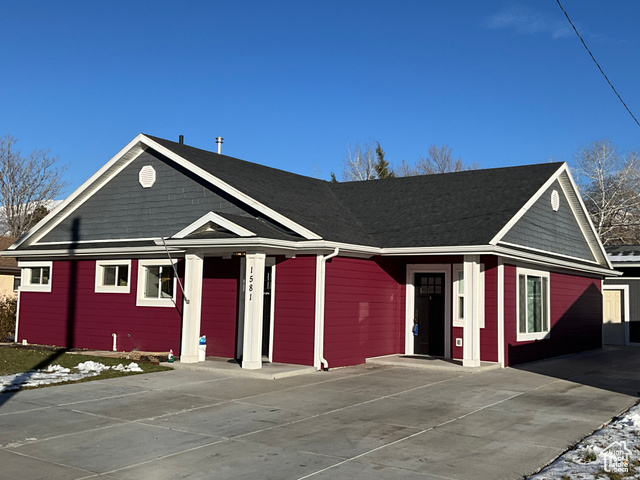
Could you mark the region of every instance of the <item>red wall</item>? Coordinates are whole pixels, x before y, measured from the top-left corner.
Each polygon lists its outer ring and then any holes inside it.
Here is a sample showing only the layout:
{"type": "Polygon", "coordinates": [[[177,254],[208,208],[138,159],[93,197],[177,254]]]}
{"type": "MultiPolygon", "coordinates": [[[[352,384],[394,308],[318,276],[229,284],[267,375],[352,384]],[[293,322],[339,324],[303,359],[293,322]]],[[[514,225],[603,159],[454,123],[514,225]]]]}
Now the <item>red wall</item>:
{"type": "Polygon", "coordinates": [[[307,365],[313,365],[315,322],[315,286],[316,256],[300,256],[295,258],[285,259],[279,258],[276,264],[274,297],[275,301],[273,325],[273,361],[277,362],[307,365]]]}
{"type": "Polygon", "coordinates": [[[602,300],[600,279],[552,272],[550,276],[550,323],[551,327],[550,338],[537,341],[517,342],[516,294],[517,282],[515,266],[505,266],[505,359],[507,366],[544,358],[562,355],[590,349],[600,348],[602,340],[602,300]]]}
{"type": "Polygon", "coordinates": [[[485,327],[480,329],[480,347],[481,361],[498,362],[497,306],[498,308],[497,267],[497,257],[490,256],[482,257],[481,261],[484,265],[485,271],[484,275],[485,285],[484,312],[484,321],[485,327]]]}
{"type": "Polygon", "coordinates": [[[240,276],[240,270],[241,266],[239,258],[228,259],[205,257],[204,263],[201,324],[201,335],[207,335],[207,355],[232,358],[236,357],[236,330],[238,318],[238,311],[240,276]]]}
{"type": "Polygon", "coordinates": [[[351,365],[364,363],[365,358],[404,352],[405,301],[404,290],[404,264],[399,265],[397,261],[388,259],[368,260],[336,257],[328,262],[326,272],[325,317],[325,338],[324,355],[331,367],[351,365]]]}
{"type": "MultiPolygon", "coordinates": [[[[51,292],[20,292],[20,303],[18,341],[25,339],[30,343],[107,350],[112,350],[112,333],[117,333],[117,347],[120,352],[134,350],[167,352],[171,348],[177,356],[180,351],[182,295],[179,287],[177,294],[177,307],[136,307],[136,298],[138,265],[136,260],[131,261],[131,288],[129,294],[113,293],[95,293],[95,260],[77,261],[53,261],[51,292]]],[[[179,271],[183,267],[180,261],[179,271]]]]}

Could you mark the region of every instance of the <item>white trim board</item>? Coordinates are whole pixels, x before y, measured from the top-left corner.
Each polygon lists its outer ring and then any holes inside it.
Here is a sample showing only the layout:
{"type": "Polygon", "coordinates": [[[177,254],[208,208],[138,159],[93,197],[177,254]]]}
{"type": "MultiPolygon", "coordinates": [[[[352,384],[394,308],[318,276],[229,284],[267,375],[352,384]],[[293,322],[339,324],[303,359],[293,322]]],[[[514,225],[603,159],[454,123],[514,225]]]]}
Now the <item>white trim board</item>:
{"type": "Polygon", "coordinates": [[[195,221],[172,236],[173,239],[182,239],[196,231],[204,226],[208,223],[213,223],[241,237],[251,237],[256,235],[252,232],[242,227],[231,221],[230,221],[218,214],[210,211],[195,221]]]}
{"type": "MultiPolygon", "coordinates": [[[[622,300],[623,304],[622,307],[624,316],[622,320],[624,325],[625,337],[625,346],[630,346],[630,308],[629,285],[621,284],[616,285],[612,284],[606,285],[602,284],[602,291],[607,290],[619,290],[623,291],[622,300]]],[[[603,301],[603,313],[602,317],[603,325],[604,330],[604,299],[603,301]]],[[[603,346],[604,344],[604,333],[603,335],[603,346]]]]}
{"type": "Polygon", "coordinates": [[[451,314],[452,289],[451,274],[451,264],[407,264],[406,268],[405,291],[405,354],[410,355],[414,354],[414,336],[412,332],[415,304],[415,273],[443,273],[445,277],[444,283],[445,291],[445,358],[451,358],[451,335],[452,331],[451,314]]]}
{"type": "Polygon", "coordinates": [[[139,156],[147,147],[151,148],[174,162],[247,205],[305,238],[310,240],[322,238],[318,235],[263,204],[202,169],[146,136],[140,133],[132,141],[74,192],[41,222],[10,248],[14,249],[29,240],[28,244],[36,243],[71,214],[139,156]]]}
{"type": "Polygon", "coordinates": [[[540,198],[551,186],[557,180],[568,202],[574,217],[592,253],[598,264],[604,263],[610,268],[612,268],[606,253],[591,221],[573,180],[568,167],[565,162],[538,190],[509,221],[501,229],[489,243],[496,246],[508,232],[540,198]]]}

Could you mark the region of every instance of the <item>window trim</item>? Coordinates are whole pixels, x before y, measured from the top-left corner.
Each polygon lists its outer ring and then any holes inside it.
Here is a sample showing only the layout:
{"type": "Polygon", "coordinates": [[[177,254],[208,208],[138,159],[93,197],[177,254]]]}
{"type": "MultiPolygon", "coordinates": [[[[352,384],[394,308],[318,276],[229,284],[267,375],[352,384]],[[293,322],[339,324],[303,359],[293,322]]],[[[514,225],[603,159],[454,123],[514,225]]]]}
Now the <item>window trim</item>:
{"type": "Polygon", "coordinates": [[[131,277],[131,260],[96,260],[95,265],[95,293],[123,293],[127,294],[130,293],[131,277]],[[128,267],[127,282],[127,286],[109,285],[103,285],[102,281],[103,279],[103,267],[108,266],[115,266],[120,266],[125,265],[128,267]]]}
{"type": "Polygon", "coordinates": [[[33,292],[51,292],[51,288],[53,277],[53,261],[21,261],[17,264],[21,269],[21,284],[18,291],[33,292]],[[47,284],[31,284],[31,270],[34,268],[49,268],[49,278],[47,284]]]}
{"type": "Polygon", "coordinates": [[[166,307],[173,307],[176,305],[177,285],[177,276],[173,274],[173,296],[170,298],[145,298],[146,284],[146,280],[148,271],[148,267],[163,266],[169,266],[177,264],[178,259],[168,260],[170,259],[147,259],[138,261],[138,273],[137,286],[136,305],[139,306],[166,307]]]}
{"type": "Polygon", "coordinates": [[[546,339],[550,338],[551,324],[550,306],[551,292],[550,272],[546,271],[517,267],[516,272],[516,324],[517,342],[529,341],[546,339]],[[520,276],[525,275],[525,281],[528,276],[538,277],[546,279],[547,286],[544,313],[546,317],[547,330],[536,332],[524,333],[520,331],[520,276]]]}
{"type": "MultiPolygon", "coordinates": [[[[461,296],[464,300],[465,295],[459,293],[459,273],[462,272],[463,276],[462,280],[464,289],[464,264],[460,263],[456,264],[453,264],[452,273],[453,282],[452,289],[452,327],[465,327],[464,316],[460,316],[459,307],[459,299],[461,296]]],[[[479,279],[480,287],[480,296],[478,300],[479,304],[478,307],[480,315],[478,319],[479,328],[485,328],[485,264],[481,262],[480,267],[479,279]]]]}

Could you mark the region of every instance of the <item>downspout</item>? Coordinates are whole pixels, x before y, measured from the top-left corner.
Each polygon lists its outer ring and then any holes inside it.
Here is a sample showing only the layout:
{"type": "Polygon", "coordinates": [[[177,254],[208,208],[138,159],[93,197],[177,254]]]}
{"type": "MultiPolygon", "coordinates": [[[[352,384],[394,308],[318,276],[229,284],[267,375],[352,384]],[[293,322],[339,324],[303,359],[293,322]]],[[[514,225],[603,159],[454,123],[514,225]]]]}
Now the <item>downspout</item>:
{"type": "Polygon", "coordinates": [[[317,307],[317,326],[318,348],[318,359],[324,371],[329,371],[328,361],[324,357],[324,332],[325,310],[325,296],[326,274],[326,262],[339,254],[339,247],[336,247],[332,253],[319,259],[320,261],[317,267],[321,270],[318,273],[320,281],[319,281],[317,286],[318,290],[317,299],[318,304],[317,307]]]}

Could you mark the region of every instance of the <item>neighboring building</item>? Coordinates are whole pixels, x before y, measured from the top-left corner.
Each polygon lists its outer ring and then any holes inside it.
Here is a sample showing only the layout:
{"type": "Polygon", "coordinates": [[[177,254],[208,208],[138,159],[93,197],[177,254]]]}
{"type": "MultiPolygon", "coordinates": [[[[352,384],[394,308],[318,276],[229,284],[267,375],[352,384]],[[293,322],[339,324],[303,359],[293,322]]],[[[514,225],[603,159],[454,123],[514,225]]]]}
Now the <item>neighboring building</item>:
{"type": "MultiPolygon", "coordinates": [[[[8,257],[0,257],[0,297],[7,296],[16,296],[20,282],[20,276],[21,272],[16,259],[12,257],[8,257]]],[[[3,251],[10,247],[17,239],[13,237],[0,237],[0,251],[3,251]]]]}
{"type": "Polygon", "coordinates": [[[334,367],[357,364],[370,357],[392,354],[424,354],[462,360],[464,366],[478,366],[482,360],[508,365],[602,346],[602,279],[614,273],[581,201],[566,164],[556,163],[360,182],[329,183],[141,134],[11,248],[23,268],[17,341],[111,350],[114,335],[119,350],[175,351],[183,362],[198,362],[198,337],[206,334],[208,355],[242,359],[243,368],[260,368],[263,361],[334,367]]]}
{"type": "Polygon", "coordinates": [[[610,261],[615,269],[624,273],[621,277],[605,279],[603,286],[604,309],[603,340],[604,344],[623,345],[628,345],[632,343],[640,343],[640,245],[626,245],[624,246],[607,246],[606,250],[610,261]]]}

